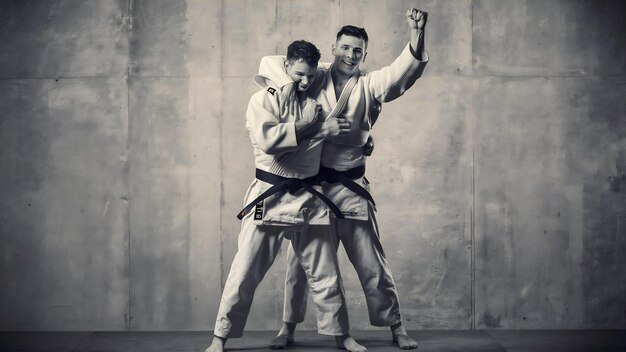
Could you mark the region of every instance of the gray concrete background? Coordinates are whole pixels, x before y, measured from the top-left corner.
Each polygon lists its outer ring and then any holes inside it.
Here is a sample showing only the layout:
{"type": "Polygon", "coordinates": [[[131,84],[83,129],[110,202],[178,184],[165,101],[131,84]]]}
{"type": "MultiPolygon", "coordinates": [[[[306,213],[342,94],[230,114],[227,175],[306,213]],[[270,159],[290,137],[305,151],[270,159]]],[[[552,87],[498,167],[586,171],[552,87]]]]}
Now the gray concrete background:
{"type": "MultiPolygon", "coordinates": [[[[206,1],[195,0],[1,1],[0,13],[0,330],[203,330],[212,328],[222,287],[236,249],[239,224],[235,217],[253,173],[252,152],[244,125],[247,100],[256,89],[251,80],[262,55],[282,53],[290,41],[307,38],[321,48],[323,61],[331,61],[330,47],[341,24],[365,25],[371,37],[365,69],[375,69],[391,62],[409,39],[403,13],[411,6],[430,12],[426,40],[431,59],[425,74],[405,96],[385,106],[374,131],[377,149],[369,161],[368,174],[378,206],[382,239],[398,285],[405,324],[409,329],[534,328],[626,328],[626,315],[626,81],[626,5],[622,1],[514,0],[365,1],[243,0],[206,1]]],[[[282,253],[258,290],[246,329],[275,329],[280,325],[285,257],[282,253]]],[[[370,329],[363,295],[353,269],[340,251],[353,329],[370,329]]],[[[311,313],[302,328],[315,328],[311,313]]]]}

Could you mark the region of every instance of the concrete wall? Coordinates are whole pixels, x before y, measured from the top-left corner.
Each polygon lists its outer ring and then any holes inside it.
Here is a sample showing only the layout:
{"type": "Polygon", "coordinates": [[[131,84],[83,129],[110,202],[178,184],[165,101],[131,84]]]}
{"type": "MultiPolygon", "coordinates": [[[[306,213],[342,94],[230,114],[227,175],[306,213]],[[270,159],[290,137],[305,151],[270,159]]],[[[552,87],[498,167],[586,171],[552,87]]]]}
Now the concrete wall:
{"type": "MultiPolygon", "coordinates": [[[[330,47],[338,27],[347,23],[365,26],[371,37],[365,69],[374,69],[390,63],[409,39],[403,13],[412,5],[430,12],[426,43],[432,59],[423,78],[404,97],[386,105],[375,129],[376,151],[369,161],[368,174],[379,209],[382,239],[398,285],[405,324],[412,329],[528,328],[626,328],[626,188],[626,78],[625,5],[620,1],[443,0],[419,1],[190,0],[16,1],[0,1],[0,281],[0,330],[206,330],[213,326],[221,291],[235,251],[239,224],[235,217],[253,173],[253,159],[243,119],[248,99],[256,89],[251,80],[262,55],[281,53],[291,40],[306,39],[318,44],[324,61],[331,61],[330,47]]],[[[247,329],[276,329],[280,324],[284,252],[258,288],[247,329]]],[[[363,294],[353,269],[340,251],[353,329],[369,329],[363,294]]],[[[315,327],[312,314],[302,326],[315,327]]]]}

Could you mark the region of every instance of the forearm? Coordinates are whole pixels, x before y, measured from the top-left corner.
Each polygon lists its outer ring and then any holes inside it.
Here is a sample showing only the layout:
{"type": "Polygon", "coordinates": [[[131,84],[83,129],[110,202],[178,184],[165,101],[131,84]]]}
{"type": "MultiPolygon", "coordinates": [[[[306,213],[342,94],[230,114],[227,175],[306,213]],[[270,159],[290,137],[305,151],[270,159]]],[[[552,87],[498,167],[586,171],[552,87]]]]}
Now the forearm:
{"type": "Polygon", "coordinates": [[[425,50],[424,37],[424,29],[412,28],[411,31],[411,35],[410,46],[411,52],[416,59],[420,61],[426,61],[427,55],[425,50]]]}
{"type": "Polygon", "coordinates": [[[300,132],[296,131],[296,135],[298,139],[298,144],[301,140],[312,139],[326,139],[337,136],[342,135],[346,133],[350,130],[350,124],[347,120],[334,118],[335,119],[330,119],[323,122],[316,122],[300,132]]]}
{"type": "Polygon", "coordinates": [[[317,136],[320,134],[321,128],[322,123],[315,123],[311,124],[301,120],[295,122],[296,137],[298,145],[303,141],[317,136]]]}
{"type": "Polygon", "coordinates": [[[411,7],[407,12],[406,15],[411,34],[410,46],[410,50],[415,59],[422,62],[428,61],[428,55],[425,50],[424,35],[425,28],[428,16],[428,12],[421,11],[411,7]]]}

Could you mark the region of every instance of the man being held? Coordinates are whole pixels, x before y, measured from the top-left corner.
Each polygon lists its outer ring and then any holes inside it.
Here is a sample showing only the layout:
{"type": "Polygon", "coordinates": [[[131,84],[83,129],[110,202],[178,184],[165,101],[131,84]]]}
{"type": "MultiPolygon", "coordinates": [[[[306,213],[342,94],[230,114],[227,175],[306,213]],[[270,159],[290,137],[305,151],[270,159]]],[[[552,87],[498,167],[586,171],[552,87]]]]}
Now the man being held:
{"type": "MultiPolygon", "coordinates": [[[[364,29],[353,26],[342,27],[331,50],[335,58],[330,68],[319,70],[324,73],[309,90],[308,94],[322,105],[323,116],[327,117],[339,101],[348,100],[340,116],[347,118],[352,125],[348,134],[325,139],[322,155],[320,174],[324,175],[327,182],[322,183],[323,193],[340,208],[345,218],[337,217],[332,219],[330,228],[341,241],[350,260],[354,265],[365,294],[371,324],[375,326],[390,326],[393,340],[402,349],[417,349],[417,343],[408,336],[401,320],[397,292],[379,237],[374,205],[369,192],[369,184],[364,177],[365,159],[363,148],[368,139],[371,126],[375,123],[381,103],[393,100],[410,88],[421,75],[428,60],[424,45],[424,30],[426,22],[426,14],[416,9],[409,9],[406,14],[411,33],[410,42],[396,60],[389,66],[366,74],[359,71],[359,67],[366,57],[368,37],[364,29]]],[[[279,349],[293,343],[296,324],[303,321],[306,309],[307,285],[306,278],[293,253],[289,251],[284,305],[283,326],[278,335],[270,344],[270,348],[279,349]]],[[[274,56],[263,58],[261,69],[280,66],[285,58],[274,56]]]]}
{"type": "MultiPolygon", "coordinates": [[[[238,251],[233,260],[222,296],[214,330],[214,339],[205,352],[222,352],[227,339],[241,336],[249,313],[255,290],[272,264],[280,249],[283,238],[291,238],[291,247],[298,263],[311,283],[313,297],[318,313],[318,333],[335,336],[342,346],[351,351],[365,351],[364,347],[355,342],[348,333],[348,319],[341,280],[337,265],[335,238],[322,231],[309,231],[313,228],[329,224],[329,210],[324,203],[333,209],[332,203],[319,192],[320,187],[309,178],[318,174],[323,138],[340,136],[348,132],[349,124],[345,119],[318,123],[320,106],[314,101],[306,98],[306,92],[314,77],[320,55],[314,44],[303,41],[296,41],[289,46],[284,69],[290,79],[289,84],[280,86],[268,79],[256,80],[271,87],[255,92],[249,103],[246,117],[255,156],[256,176],[246,195],[246,206],[239,215],[242,220],[241,231],[238,238],[238,251]]],[[[341,216],[338,209],[334,208],[335,212],[341,216]]]]}

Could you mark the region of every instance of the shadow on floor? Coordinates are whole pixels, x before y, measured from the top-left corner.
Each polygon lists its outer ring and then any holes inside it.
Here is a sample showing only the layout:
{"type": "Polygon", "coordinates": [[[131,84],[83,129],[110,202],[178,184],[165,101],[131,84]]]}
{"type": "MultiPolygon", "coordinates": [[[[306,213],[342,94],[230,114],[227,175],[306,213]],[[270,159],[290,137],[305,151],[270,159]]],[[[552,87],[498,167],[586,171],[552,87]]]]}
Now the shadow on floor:
{"type": "MultiPolygon", "coordinates": [[[[456,330],[425,330],[408,332],[419,341],[419,352],[431,351],[436,352],[543,352],[626,352],[626,330],[481,330],[474,331],[456,330]]],[[[0,332],[0,352],[124,352],[203,352],[213,337],[210,332],[0,332]]],[[[274,337],[275,331],[249,331],[242,338],[229,340],[226,346],[228,351],[269,351],[266,344],[274,337]]],[[[337,351],[332,337],[319,335],[311,331],[299,331],[296,336],[296,343],[287,350],[296,352],[313,351],[337,351]]],[[[356,331],[352,333],[356,340],[368,347],[369,352],[400,351],[391,341],[389,331],[356,331]]]]}

